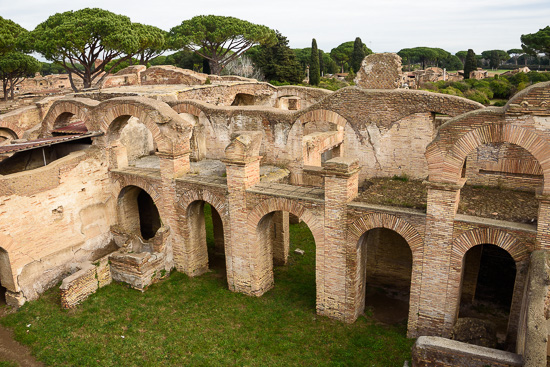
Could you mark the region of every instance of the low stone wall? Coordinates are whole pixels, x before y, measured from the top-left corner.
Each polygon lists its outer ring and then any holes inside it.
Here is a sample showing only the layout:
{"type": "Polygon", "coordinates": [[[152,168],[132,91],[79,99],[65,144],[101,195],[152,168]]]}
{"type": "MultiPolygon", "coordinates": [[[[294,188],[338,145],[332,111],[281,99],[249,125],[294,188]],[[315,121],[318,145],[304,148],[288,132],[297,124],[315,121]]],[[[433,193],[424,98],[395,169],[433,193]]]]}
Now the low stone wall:
{"type": "Polygon", "coordinates": [[[74,307],[100,288],[111,283],[112,281],[108,257],[106,256],[93,263],[89,262],[84,264],[80,270],[68,277],[64,279],[60,287],[61,299],[61,306],[66,309],[74,307]]]}
{"type": "Polygon", "coordinates": [[[478,346],[464,343],[439,337],[425,336],[421,336],[417,340],[412,350],[412,367],[483,367],[487,366],[496,367],[518,367],[523,365],[522,356],[512,353],[478,346]]]}
{"type": "Polygon", "coordinates": [[[109,258],[111,263],[111,273],[113,280],[123,282],[128,284],[133,288],[143,291],[150,285],[165,275],[165,255],[162,253],[153,253],[143,252],[139,253],[125,252],[123,250],[111,254],[109,258]]]}

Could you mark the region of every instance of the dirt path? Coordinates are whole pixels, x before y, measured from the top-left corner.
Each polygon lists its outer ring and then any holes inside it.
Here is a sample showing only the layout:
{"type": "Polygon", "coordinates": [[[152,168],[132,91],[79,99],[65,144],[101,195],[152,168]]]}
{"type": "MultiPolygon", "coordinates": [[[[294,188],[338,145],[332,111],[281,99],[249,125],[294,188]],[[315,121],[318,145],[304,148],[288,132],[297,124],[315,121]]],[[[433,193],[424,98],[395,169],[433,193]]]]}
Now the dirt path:
{"type": "MultiPolygon", "coordinates": [[[[27,367],[45,366],[42,363],[37,361],[31,354],[30,349],[14,340],[12,331],[0,326],[0,361],[3,362],[8,361],[13,362],[22,367],[27,367]]],[[[0,307],[0,318],[6,315],[6,308],[1,306],[0,307]]]]}

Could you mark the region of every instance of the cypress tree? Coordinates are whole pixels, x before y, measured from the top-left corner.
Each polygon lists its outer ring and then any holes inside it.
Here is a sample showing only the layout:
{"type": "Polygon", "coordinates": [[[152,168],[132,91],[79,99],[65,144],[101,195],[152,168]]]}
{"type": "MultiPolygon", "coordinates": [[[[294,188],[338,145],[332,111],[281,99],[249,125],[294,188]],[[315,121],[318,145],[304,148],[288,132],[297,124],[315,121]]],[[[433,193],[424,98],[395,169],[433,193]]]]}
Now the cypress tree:
{"type": "Polygon", "coordinates": [[[323,76],[325,71],[325,68],[323,56],[323,51],[321,50],[319,50],[319,62],[320,68],[319,66],[320,71],[320,75],[323,76]]]}
{"type": "Polygon", "coordinates": [[[354,42],[353,52],[352,53],[350,63],[350,67],[353,68],[354,72],[358,72],[361,66],[362,61],[366,55],[365,52],[365,48],[360,38],[358,37],[357,37],[354,42]]]}
{"type": "Polygon", "coordinates": [[[472,49],[468,49],[464,65],[464,79],[469,79],[470,77],[470,73],[475,70],[477,69],[477,62],[476,60],[474,51],[472,49]]]}
{"type": "Polygon", "coordinates": [[[311,55],[310,58],[310,68],[309,73],[310,71],[309,84],[312,85],[318,85],[320,81],[320,73],[319,56],[319,52],[317,46],[316,40],[314,38],[312,41],[311,55]]]}

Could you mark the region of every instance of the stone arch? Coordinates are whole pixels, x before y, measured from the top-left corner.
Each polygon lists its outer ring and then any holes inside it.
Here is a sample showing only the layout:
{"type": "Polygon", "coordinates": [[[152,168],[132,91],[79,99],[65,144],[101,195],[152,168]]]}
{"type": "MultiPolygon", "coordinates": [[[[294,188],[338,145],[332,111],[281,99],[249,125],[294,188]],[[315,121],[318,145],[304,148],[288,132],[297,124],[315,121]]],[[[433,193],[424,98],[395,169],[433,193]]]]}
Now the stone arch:
{"type": "Polygon", "coordinates": [[[460,179],[464,161],[469,153],[481,145],[492,143],[509,143],[517,145],[529,152],[538,162],[542,167],[544,178],[544,193],[550,192],[550,144],[541,136],[537,133],[520,126],[495,122],[485,123],[481,125],[459,120],[451,121],[451,125],[445,126],[444,130],[439,132],[438,137],[428,147],[425,154],[428,164],[430,181],[457,183],[460,179]],[[455,138],[452,134],[453,123],[467,130],[455,138]]]}
{"type": "Polygon", "coordinates": [[[322,109],[314,109],[316,110],[311,110],[299,116],[297,120],[303,124],[305,124],[309,122],[324,121],[330,122],[338,126],[339,129],[343,129],[348,122],[346,118],[336,112],[330,110],[322,109]]]}
{"type": "Polygon", "coordinates": [[[65,114],[70,114],[83,121],[89,131],[94,131],[90,117],[93,109],[100,104],[100,102],[86,98],[71,98],[69,99],[63,99],[54,102],[42,122],[42,135],[49,135],[54,128],[56,121],[65,114]]]}
{"type": "MultiPolygon", "coordinates": [[[[323,298],[324,281],[325,269],[323,269],[324,259],[324,224],[321,215],[316,215],[311,211],[297,201],[285,198],[271,198],[260,201],[248,215],[246,221],[246,226],[247,240],[250,245],[257,244],[258,239],[267,239],[266,231],[273,218],[270,214],[276,212],[288,212],[298,217],[306,223],[314,238],[315,244],[315,256],[316,268],[315,272],[316,294],[317,303],[318,307],[323,298]]],[[[273,253],[270,253],[265,246],[259,246],[253,249],[257,254],[257,259],[255,265],[255,273],[261,281],[260,288],[262,293],[272,287],[274,283],[273,264],[273,253]]]]}
{"type": "Polygon", "coordinates": [[[119,201],[120,195],[125,188],[129,186],[134,186],[139,188],[146,192],[152,199],[158,210],[161,218],[168,218],[165,207],[166,206],[162,205],[163,200],[160,188],[156,188],[150,184],[145,180],[138,176],[132,175],[124,175],[126,176],[115,177],[113,181],[113,192],[115,195],[115,200],[119,201]]]}
{"type": "Polygon", "coordinates": [[[192,276],[201,274],[208,270],[208,253],[206,249],[200,246],[204,245],[199,241],[193,240],[191,230],[189,223],[189,210],[194,203],[201,202],[210,204],[218,213],[222,223],[223,232],[224,250],[226,257],[226,264],[228,280],[230,276],[229,271],[231,268],[230,260],[231,248],[231,236],[228,204],[226,198],[207,190],[199,189],[201,190],[185,190],[177,203],[180,209],[179,210],[180,229],[182,237],[186,239],[184,242],[174,243],[174,255],[177,268],[182,270],[192,276]]]}
{"type": "Polygon", "coordinates": [[[526,271],[529,261],[529,250],[525,244],[513,235],[502,230],[490,228],[476,228],[464,232],[453,240],[452,245],[449,282],[447,288],[447,309],[445,317],[445,329],[450,330],[455,323],[460,305],[462,273],[464,266],[463,261],[468,250],[478,245],[485,244],[492,244],[506,251],[512,257],[516,264],[516,277],[508,324],[508,336],[514,338],[519,322],[520,312],[523,294],[526,278],[526,271]]]}
{"type": "Polygon", "coordinates": [[[18,139],[19,137],[15,131],[8,127],[3,127],[1,123],[0,124],[0,144],[1,144],[14,139],[18,139]]]}
{"type": "Polygon", "coordinates": [[[200,113],[205,113],[206,108],[200,108],[203,107],[199,104],[192,101],[185,100],[179,102],[175,104],[171,104],[171,105],[175,112],[180,113],[186,113],[196,116],[194,117],[199,117],[200,113]]]}
{"type": "Polygon", "coordinates": [[[351,224],[348,230],[348,243],[356,245],[363,234],[368,231],[375,228],[384,228],[392,230],[398,233],[406,240],[414,255],[415,254],[423,251],[424,240],[418,231],[407,221],[394,215],[382,213],[372,213],[361,217],[351,224]]]}
{"type": "Polygon", "coordinates": [[[148,185],[131,184],[127,183],[118,191],[117,200],[117,208],[118,224],[126,231],[131,231],[136,230],[139,228],[144,239],[148,239],[153,238],[158,229],[163,227],[163,223],[162,218],[166,218],[162,213],[162,209],[160,197],[158,195],[155,197],[156,193],[153,188],[148,185]],[[140,190],[147,194],[153,202],[159,217],[158,222],[154,225],[158,228],[151,234],[151,237],[146,238],[142,228],[143,222],[139,224],[141,220],[137,221],[134,219],[128,219],[129,217],[124,214],[130,212],[135,215],[132,218],[136,218],[135,214],[140,219],[142,211],[138,206],[140,190]]]}
{"type": "Polygon", "coordinates": [[[182,209],[186,210],[192,202],[197,201],[203,201],[209,204],[216,209],[220,215],[223,223],[224,228],[229,228],[230,223],[229,220],[229,212],[228,203],[226,200],[208,190],[200,189],[202,190],[185,190],[182,194],[178,204],[182,209]]]}
{"type": "Polygon", "coordinates": [[[318,219],[320,217],[314,214],[308,209],[294,200],[283,198],[272,198],[261,202],[248,214],[247,221],[247,227],[248,233],[255,233],[257,225],[264,216],[275,211],[286,211],[296,216],[305,222],[308,226],[314,237],[316,246],[318,248],[322,248],[324,243],[324,223],[318,219]]]}
{"type": "Polygon", "coordinates": [[[19,127],[17,123],[19,121],[15,120],[7,119],[1,119],[0,117],[0,128],[11,134],[17,138],[21,138],[23,135],[25,131],[19,127]]]}
{"type": "Polygon", "coordinates": [[[353,317],[354,320],[362,310],[360,305],[364,305],[365,292],[364,285],[359,284],[360,274],[358,273],[360,269],[359,243],[362,236],[367,232],[373,229],[380,228],[390,229],[400,235],[408,244],[412,254],[412,268],[410,292],[409,305],[409,311],[407,332],[409,337],[415,336],[418,320],[418,314],[420,299],[420,295],[422,276],[422,267],[424,247],[424,240],[420,233],[406,220],[395,215],[383,213],[370,213],[357,219],[348,227],[347,236],[348,250],[349,256],[354,259],[352,264],[348,264],[346,271],[346,276],[349,285],[355,283],[355,288],[350,290],[358,301],[355,303],[357,308],[353,317]]]}
{"type": "Polygon", "coordinates": [[[114,131],[118,126],[113,126],[113,122],[122,117],[127,116],[132,116],[137,118],[148,128],[151,133],[160,153],[164,155],[171,156],[182,154],[189,149],[189,143],[192,127],[189,123],[185,121],[171,108],[164,102],[143,97],[121,97],[112,99],[102,102],[94,111],[94,116],[96,120],[95,125],[97,129],[106,133],[107,144],[114,139],[114,131]]]}
{"type": "Polygon", "coordinates": [[[469,249],[477,245],[484,244],[493,244],[507,251],[517,263],[527,260],[529,253],[528,248],[515,237],[512,235],[502,230],[489,228],[477,228],[465,232],[453,240],[452,246],[451,261],[452,266],[456,266],[456,264],[461,263],[464,256],[469,249]]]}

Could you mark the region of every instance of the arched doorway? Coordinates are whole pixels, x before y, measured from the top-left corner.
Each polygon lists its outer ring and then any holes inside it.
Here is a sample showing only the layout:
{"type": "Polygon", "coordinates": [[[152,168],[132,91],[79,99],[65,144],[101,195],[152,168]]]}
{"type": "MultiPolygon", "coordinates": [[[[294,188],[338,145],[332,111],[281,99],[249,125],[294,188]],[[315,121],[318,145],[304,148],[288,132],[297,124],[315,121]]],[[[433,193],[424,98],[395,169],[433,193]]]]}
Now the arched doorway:
{"type": "Polygon", "coordinates": [[[255,240],[259,247],[263,273],[258,276],[269,279],[271,286],[275,284],[275,291],[285,291],[285,298],[294,301],[304,303],[309,307],[315,308],[316,302],[316,246],[314,237],[310,228],[304,221],[290,221],[290,212],[279,210],[264,215],[256,226],[255,240]],[[279,290],[276,286],[279,283],[285,285],[279,290]]]}
{"type": "Polygon", "coordinates": [[[215,271],[221,276],[226,277],[225,248],[224,230],[222,218],[217,210],[210,204],[202,200],[195,200],[188,206],[187,211],[188,237],[192,251],[197,253],[197,260],[200,264],[204,264],[204,270],[210,269],[215,271]]]}
{"type": "Polygon", "coordinates": [[[136,186],[127,186],[120,191],[118,202],[119,224],[125,232],[132,235],[136,235],[146,241],[150,240],[156,235],[158,230],[162,227],[162,223],[158,209],[152,197],[144,190],[136,186]]]}
{"type": "Polygon", "coordinates": [[[160,168],[160,163],[158,158],[154,153],[158,150],[151,131],[138,118],[128,115],[124,115],[116,118],[110,125],[108,135],[110,147],[114,147],[113,152],[115,155],[113,161],[117,163],[117,168],[122,168],[126,166],[133,166],[139,168],[160,168]]]}
{"type": "Polygon", "coordinates": [[[360,254],[359,263],[362,288],[364,295],[364,304],[365,312],[370,313],[379,321],[388,324],[395,324],[404,323],[408,320],[409,312],[409,303],[413,262],[412,250],[406,240],[398,232],[385,228],[373,228],[364,233],[359,239],[358,243],[360,254]]]}
{"type": "Polygon", "coordinates": [[[469,249],[463,259],[459,318],[470,318],[482,320],[485,326],[494,334],[496,346],[500,349],[508,349],[506,342],[511,339],[508,333],[508,328],[510,321],[510,312],[514,295],[517,274],[516,263],[510,254],[505,250],[493,244],[480,244],[469,249]]]}

